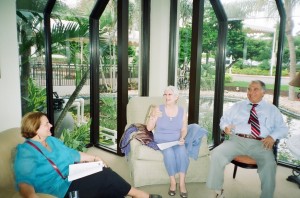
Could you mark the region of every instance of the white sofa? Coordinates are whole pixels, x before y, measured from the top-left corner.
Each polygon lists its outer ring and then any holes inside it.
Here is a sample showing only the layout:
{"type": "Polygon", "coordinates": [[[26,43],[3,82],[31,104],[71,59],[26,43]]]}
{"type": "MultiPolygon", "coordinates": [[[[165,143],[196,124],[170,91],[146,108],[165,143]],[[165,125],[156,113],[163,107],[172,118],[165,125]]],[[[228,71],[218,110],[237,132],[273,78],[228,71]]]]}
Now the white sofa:
{"type": "MultiPolygon", "coordinates": [[[[3,198],[17,198],[21,197],[18,191],[16,191],[15,184],[13,169],[13,164],[15,149],[17,145],[18,144],[24,142],[24,138],[21,136],[20,132],[20,128],[12,128],[6,130],[2,132],[0,132],[0,157],[1,155],[0,164],[0,169],[1,167],[0,176],[0,197],[3,198]]],[[[53,196],[45,194],[39,194],[37,195],[41,198],[53,198],[53,196]]]]}
{"type": "MultiPolygon", "coordinates": [[[[130,143],[130,151],[128,155],[128,159],[130,170],[131,177],[133,178],[133,186],[138,187],[147,185],[160,184],[169,184],[169,177],[165,168],[163,161],[163,156],[161,151],[157,151],[147,146],[143,145],[137,140],[133,139],[130,143]]],[[[187,173],[186,178],[186,182],[206,182],[208,171],[209,166],[210,162],[209,155],[210,154],[207,143],[207,138],[205,135],[202,139],[201,146],[199,150],[199,154],[197,160],[190,158],[190,164],[187,173]]],[[[145,123],[146,115],[148,111],[149,106],[152,104],[158,105],[163,103],[163,97],[134,97],[129,100],[127,107],[127,123],[126,128],[132,124],[137,123],[145,123]]],[[[180,97],[179,101],[179,105],[184,106],[186,109],[187,104],[186,100],[180,97]]]]}

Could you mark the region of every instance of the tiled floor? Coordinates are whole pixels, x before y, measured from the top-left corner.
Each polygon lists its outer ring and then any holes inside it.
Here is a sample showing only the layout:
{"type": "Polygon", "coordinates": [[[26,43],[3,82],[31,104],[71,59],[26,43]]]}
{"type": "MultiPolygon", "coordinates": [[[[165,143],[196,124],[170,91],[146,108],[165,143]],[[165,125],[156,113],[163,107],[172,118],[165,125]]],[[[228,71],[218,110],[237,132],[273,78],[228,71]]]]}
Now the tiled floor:
{"type": "MultiPolygon", "coordinates": [[[[225,194],[226,198],[258,198],[260,194],[260,181],[256,170],[243,169],[241,168],[238,169],[236,179],[232,179],[233,167],[231,164],[226,167],[225,174],[225,180],[224,184],[225,194]]],[[[279,165],[277,171],[276,189],[275,193],[274,198],[300,198],[300,189],[297,185],[285,180],[291,173],[291,169],[286,168],[279,165]]],[[[124,178],[130,183],[132,183],[132,181],[129,174],[128,165],[125,157],[120,157],[111,153],[95,148],[90,148],[88,152],[102,157],[102,158],[113,170],[119,174],[124,178]]],[[[187,186],[189,194],[189,198],[214,198],[214,193],[205,186],[205,183],[188,183],[187,186]]],[[[167,193],[168,188],[168,184],[163,185],[158,185],[146,186],[139,188],[151,193],[160,194],[165,198],[171,197],[167,193]]],[[[177,193],[173,198],[180,198],[178,190],[177,193]]]]}

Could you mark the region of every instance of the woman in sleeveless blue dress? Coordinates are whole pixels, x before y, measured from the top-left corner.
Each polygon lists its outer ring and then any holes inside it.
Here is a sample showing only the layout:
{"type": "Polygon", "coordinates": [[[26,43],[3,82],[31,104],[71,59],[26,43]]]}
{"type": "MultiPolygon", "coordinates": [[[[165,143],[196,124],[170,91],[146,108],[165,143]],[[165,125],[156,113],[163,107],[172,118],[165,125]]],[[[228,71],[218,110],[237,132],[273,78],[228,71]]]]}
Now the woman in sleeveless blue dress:
{"type": "Polygon", "coordinates": [[[177,184],[176,183],[175,175],[179,173],[179,184],[180,196],[183,198],[187,198],[187,191],[185,183],[185,178],[188,166],[189,166],[189,160],[188,153],[185,146],[185,137],[187,133],[187,114],[183,107],[178,106],[177,102],[179,95],[178,89],[173,86],[168,86],[164,91],[164,104],[159,105],[152,109],[150,113],[150,117],[147,123],[147,129],[154,132],[154,141],[159,144],[159,143],[163,143],[175,141],[179,141],[179,144],[160,151],[163,153],[164,163],[170,179],[170,187],[167,193],[171,196],[175,196],[177,184]]]}

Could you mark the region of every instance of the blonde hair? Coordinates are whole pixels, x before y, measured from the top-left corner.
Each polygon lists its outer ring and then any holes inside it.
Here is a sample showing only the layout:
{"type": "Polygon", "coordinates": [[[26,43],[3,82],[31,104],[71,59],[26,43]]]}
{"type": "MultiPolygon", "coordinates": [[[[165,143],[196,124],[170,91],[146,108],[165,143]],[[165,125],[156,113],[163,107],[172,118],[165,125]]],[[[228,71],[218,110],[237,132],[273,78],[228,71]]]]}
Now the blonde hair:
{"type": "Polygon", "coordinates": [[[30,112],[26,114],[25,114],[22,119],[21,124],[21,133],[24,138],[31,138],[37,135],[37,133],[36,133],[39,128],[41,124],[41,117],[46,116],[46,117],[48,116],[44,113],[40,112],[30,112]]]}

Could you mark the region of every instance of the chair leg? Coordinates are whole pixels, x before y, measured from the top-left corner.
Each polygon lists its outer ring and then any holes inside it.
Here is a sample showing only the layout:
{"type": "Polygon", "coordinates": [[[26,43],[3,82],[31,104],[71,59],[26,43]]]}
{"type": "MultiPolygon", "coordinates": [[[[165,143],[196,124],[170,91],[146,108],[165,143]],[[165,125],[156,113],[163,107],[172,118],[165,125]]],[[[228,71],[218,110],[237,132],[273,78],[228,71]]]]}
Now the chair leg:
{"type": "Polygon", "coordinates": [[[237,165],[234,165],[233,179],[235,179],[237,170],[237,165]]]}

